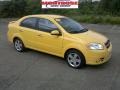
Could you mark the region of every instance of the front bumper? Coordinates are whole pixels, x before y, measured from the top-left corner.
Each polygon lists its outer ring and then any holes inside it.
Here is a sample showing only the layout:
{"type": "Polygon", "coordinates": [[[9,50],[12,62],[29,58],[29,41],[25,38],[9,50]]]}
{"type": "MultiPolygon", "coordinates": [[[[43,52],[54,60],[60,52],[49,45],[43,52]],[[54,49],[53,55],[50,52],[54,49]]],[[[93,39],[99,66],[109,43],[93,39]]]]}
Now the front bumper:
{"type": "Polygon", "coordinates": [[[109,48],[105,48],[105,50],[90,50],[88,53],[87,51],[86,64],[91,65],[97,65],[102,64],[108,61],[109,61],[110,57],[111,59],[112,53],[112,45],[111,43],[109,48]]]}

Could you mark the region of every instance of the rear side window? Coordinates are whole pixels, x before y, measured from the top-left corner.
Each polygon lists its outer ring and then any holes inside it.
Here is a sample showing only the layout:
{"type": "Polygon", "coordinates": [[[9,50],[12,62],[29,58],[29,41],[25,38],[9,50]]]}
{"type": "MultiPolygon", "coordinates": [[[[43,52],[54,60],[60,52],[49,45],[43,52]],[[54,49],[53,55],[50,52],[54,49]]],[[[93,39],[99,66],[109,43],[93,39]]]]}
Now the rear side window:
{"type": "Polygon", "coordinates": [[[29,28],[34,29],[36,28],[37,18],[31,17],[33,18],[28,18],[22,21],[20,25],[20,26],[29,28]]]}

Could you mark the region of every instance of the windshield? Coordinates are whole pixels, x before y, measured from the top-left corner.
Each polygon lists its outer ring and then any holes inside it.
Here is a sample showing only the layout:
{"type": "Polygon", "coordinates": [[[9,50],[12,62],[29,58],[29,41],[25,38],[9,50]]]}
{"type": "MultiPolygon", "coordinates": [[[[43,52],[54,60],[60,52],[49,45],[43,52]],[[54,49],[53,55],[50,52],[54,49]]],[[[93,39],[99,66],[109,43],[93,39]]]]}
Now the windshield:
{"type": "Polygon", "coordinates": [[[77,34],[75,33],[80,33],[88,31],[88,30],[84,28],[77,22],[71,19],[67,18],[57,18],[56,20],[68,33],[77,34]]]}

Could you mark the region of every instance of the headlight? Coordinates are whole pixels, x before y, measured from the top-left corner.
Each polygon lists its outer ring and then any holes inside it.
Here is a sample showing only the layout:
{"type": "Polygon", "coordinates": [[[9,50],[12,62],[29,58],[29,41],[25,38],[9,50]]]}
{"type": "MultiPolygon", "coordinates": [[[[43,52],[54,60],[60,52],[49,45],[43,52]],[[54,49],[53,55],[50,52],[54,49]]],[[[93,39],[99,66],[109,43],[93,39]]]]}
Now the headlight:
{"type": "Polygon", "coordinates": [[[103,45],[102,45],[98,43],[90,43],[89,45],[89,49],[94,50],[103,50],[104,49],[103,45]]]}

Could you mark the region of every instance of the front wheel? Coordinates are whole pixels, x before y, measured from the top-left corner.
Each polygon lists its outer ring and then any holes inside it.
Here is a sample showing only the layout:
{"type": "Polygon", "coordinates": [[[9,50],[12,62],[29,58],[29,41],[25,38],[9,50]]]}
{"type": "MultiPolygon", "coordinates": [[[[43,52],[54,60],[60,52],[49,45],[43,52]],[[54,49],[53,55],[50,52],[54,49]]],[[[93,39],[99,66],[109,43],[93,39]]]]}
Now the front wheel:
{"type": "Polygon", "coordinates": [[[23,52],[25,48],[23,43],[22,40],[18,39],[15,39],[14,41],[14,45],[15,49],[19,52],[23,52]]]}
{"type": "Polygon", "coordinates": [[[68,51],[65,57],[66,60],[69,66],[76,69],[81,68],[85,65],[85,59],[83,55],[81,55],[83,54],[76,50],[71,50],[69,51],[68,51]]]}

